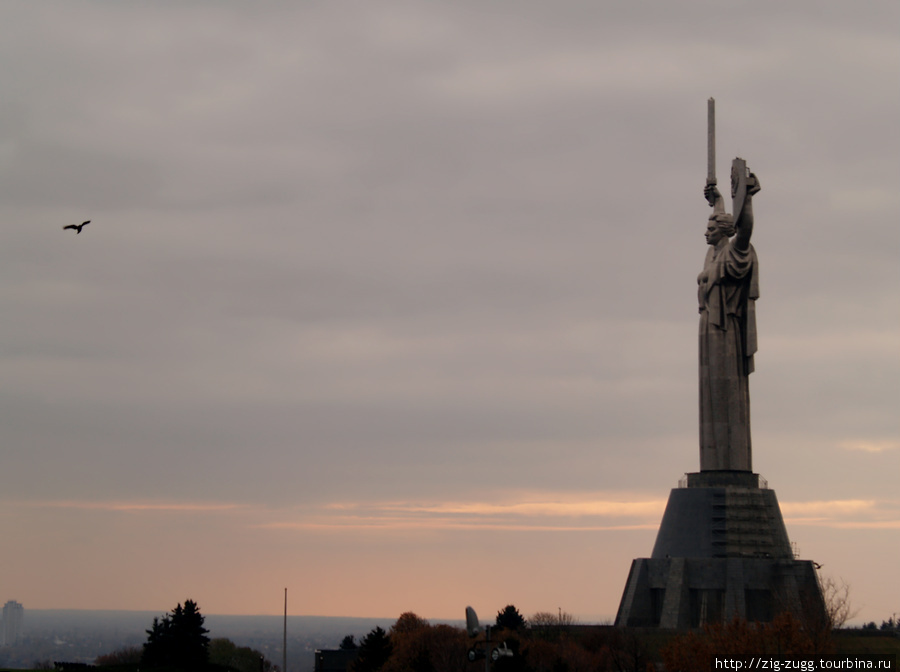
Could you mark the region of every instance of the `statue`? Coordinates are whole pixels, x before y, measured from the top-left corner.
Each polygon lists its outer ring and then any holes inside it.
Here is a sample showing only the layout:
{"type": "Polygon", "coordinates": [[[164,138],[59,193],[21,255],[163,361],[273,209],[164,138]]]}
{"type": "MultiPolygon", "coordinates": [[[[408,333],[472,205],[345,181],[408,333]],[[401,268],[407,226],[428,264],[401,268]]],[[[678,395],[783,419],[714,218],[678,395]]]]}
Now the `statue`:
{"type": "Polygon", "coordinates": [[[759,276],[757,256],[751,242],[754,222],[752,202],[760,184],[741,158],[733,160],[731,178],[732,203],[730,216],[715,181],[714,100],[709,99],[708,181],[704,193],[713,209],[706,229],[707,255],[698,280],[700,319],[699,332],[700,472],[688,473],[671,491],[650,558],[634,558],[615,620],[617,627],[694,630],[707,624],[726,623],[737,617],[747,622],[771,622],[784,611],[803,623],[824,623],[826,609],[813,561],[796,559],[775,493],[751,467],[749,379],[757,346],[755,313],[759,276]]]}
{"type": "MultiPolygon", "coordinates": [[[[761,189],[756,176],[748,171],[743,159],[735,159],[732,169],[733,216],[726,213],[723,199],[716,185],[714,165],[709,167],[704,193],[713,209],[706,231],[706,241],[709,246],[702,271],[698,277],[699,321],[699,402],[701,471],[722,470],[752,471],[750,426],[749,375],[754,369],[753,356],[757,349],[755,303],[759,295],[758,260],[750,240],[753,228],[752,196],[761,189]]],[[[710,98],[710,146],[714,146],[713,102],[710,98]]],[[[708,158],[714,163],[714,149],[710,149],[708,158]]]]}

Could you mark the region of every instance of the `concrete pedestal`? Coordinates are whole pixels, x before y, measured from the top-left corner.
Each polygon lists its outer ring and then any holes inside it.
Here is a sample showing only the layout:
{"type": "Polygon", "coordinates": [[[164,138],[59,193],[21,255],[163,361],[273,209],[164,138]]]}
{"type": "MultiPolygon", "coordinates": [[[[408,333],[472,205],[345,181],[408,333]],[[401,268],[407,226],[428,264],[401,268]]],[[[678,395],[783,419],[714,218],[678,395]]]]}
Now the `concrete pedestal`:
{"type": "Polygon", "coordinates": [[[777,614],[788,611],[800,618],[810,610],[825,610],[813,563],[794,558],[775,493],[767,488],[756,473],[737,471],[706,471],[688,475],[683,487],[672,489],[651,557],[634,559],[616,618],[616,625],[686,629],[729,620],[736,615],[751,621],[770,622],[777,614]]]}

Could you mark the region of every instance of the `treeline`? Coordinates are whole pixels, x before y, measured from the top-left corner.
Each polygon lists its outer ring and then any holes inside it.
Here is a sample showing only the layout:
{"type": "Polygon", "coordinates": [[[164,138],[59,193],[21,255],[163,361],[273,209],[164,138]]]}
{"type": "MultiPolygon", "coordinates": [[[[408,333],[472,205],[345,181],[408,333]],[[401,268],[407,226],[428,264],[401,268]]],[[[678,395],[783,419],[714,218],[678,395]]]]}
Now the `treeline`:
{"type": "MultiPolygon", "coordinates": [[[[258,651],[247,647],[239,647],[230,640],[223,638],[212,639],[208,637],[209,630],[204,627],[205,619],[195,602],[189,599],[160,618],[154,618],[150,629],[146,631],[148,637],[142,647],[128,647],[97,657],[95,666],[111,672],[129,672],[141,669],[162,672],[276,672],[280,669],[258,651]]],[[[57,663],[57,669],[67,669],[63,663],[57,663]]]]}
{"type": "MultiPolygon", "coordinates": [[[[649,669],[663,669],[673,672],[707,671],[713,655],[737,658],[747,656],[805,657],[835,653],[831,619],[802,623],[785,612],[770,623],[749,623],[740,619],[682,634],[657,630],[580,625],[568,613],[537,613],[527,619],[511,604],[498,612],[491,628],[467,629],[444,624],[433,625],[413,612],[405,612],[386,630],[376,626],[358,642],[353,635],[347,635],[339,645],[345,652],[343,659],[352,658],[346,672],[481,672],[488,663],[493,672],[645,672],[649,669]]],[[[198,606],[190,599],[161,618],[155,618],[142,647],[128,647],[97,658],[96,665],[113,672],[133,672],[138,669],[162,672],[280,672],[278,667],[253,648],[239,647],[227,639],[210,639],[198,606]]],[[[896,623],[891,618],[885,631],[896,623]]]]}
{"type": "MultiPolygon", "coordinates": [[[[783,614],[770,623],[749,623],[740,619],[709,626],[699,631],[679,634],[651,629],[627,629],[610,626],[579,626],[568,614],[540,614],[526,621],[513,605],[500,611],[490,634],[492,646],[505,644],[513,655],[497,657],[491,664],[492,672],[641,672],[660,668],[673,672],[708,671],[713,655],[737,657],[772,655],[794,657],[831,654],[835,652],[831,632],[806,627],[788,613],[783,614]]],[[[413,613],[404,613],[387,632],[380,628],[373,629],[357,644],[349,635],[342,643],[342,648],[357,648],[358,655],[348,672],[480,672],[486,668],[483,658],[473,661],[467,652],[483,643],[486,633],[473,640],[464,629],[443,625],[434,625],[413,613]]]]}
{"type": "MultiPolygon", "coordinates": [[[[659,653],[652,640],[609,626],[579,626],[569,614],[540,613],[526,620],[512,604],[499,612],[490,634],[492,646],[505,645],[514,655],[501,657],[491,663],[492,672],[602,672],[608,670],[636,670],[646,672],[646,666],[659,653]]],[[[348,672],[480,672],[486,668],[483,658],[472,661],[468,654],[473,648],[490,649],[484,646],[487,632],[472,639],[465,629],[444,625],[434,625],[410,611],[400,616],[388,632],[376,627],[358,643],[358,656],[348,672]]],[[[342,649],[354,644],[349,636],[342,643],[342,649]]]]}
{"type": "Polygon", "coordinates": [[[900,619],[895,620],[893,615],[886,620],[883,620],[879,628],[874,621],[868,622],[861,627],[862,630],[871,631],[879,631],[885,633],[900,633],[900,619]]]}

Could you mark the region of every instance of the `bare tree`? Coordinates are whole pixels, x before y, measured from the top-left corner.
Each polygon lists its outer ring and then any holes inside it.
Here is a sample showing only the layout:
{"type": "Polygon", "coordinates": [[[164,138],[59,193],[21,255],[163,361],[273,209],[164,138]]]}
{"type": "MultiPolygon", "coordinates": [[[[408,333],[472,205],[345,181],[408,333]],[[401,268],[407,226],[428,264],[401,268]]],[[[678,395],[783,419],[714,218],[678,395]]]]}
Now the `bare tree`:
{"type": "Polygon", "coordinates": [[[140,663],[142,655],[142,648],[137,646],[126,646],[110,653],[104,654],[97,657],[94,664],[98,666],[123,665],[140,663]]]}
{"type": "Polygon", "coordinates": [[[533,627],[567,626],[576,625],[577,621],[573,615],[560,609],[558,613],[546,612],[537,612],[528,618],[528,623],[533,627]]]}
{"type": "Polygon", "coordinates": [[[840,629],[851,619],[859,613],[859,609],[853,609],[850,600],[850,585],[840,578],[819,575],[819,581],[825,605],[826,615],[831,629],[840,629]]]}

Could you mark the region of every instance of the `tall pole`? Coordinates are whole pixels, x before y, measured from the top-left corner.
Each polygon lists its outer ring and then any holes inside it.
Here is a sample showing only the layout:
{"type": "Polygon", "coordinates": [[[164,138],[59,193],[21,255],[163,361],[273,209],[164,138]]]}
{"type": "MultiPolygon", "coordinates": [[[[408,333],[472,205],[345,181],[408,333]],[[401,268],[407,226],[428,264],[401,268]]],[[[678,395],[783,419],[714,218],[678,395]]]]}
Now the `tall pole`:
{"type": "Polygon", "coordinates": [[[287,672],[287,660],[286,643],[287,621],[287,587],[284,590],[284,610],[283,633],[283,662],[282,671],[287,672]]]}

